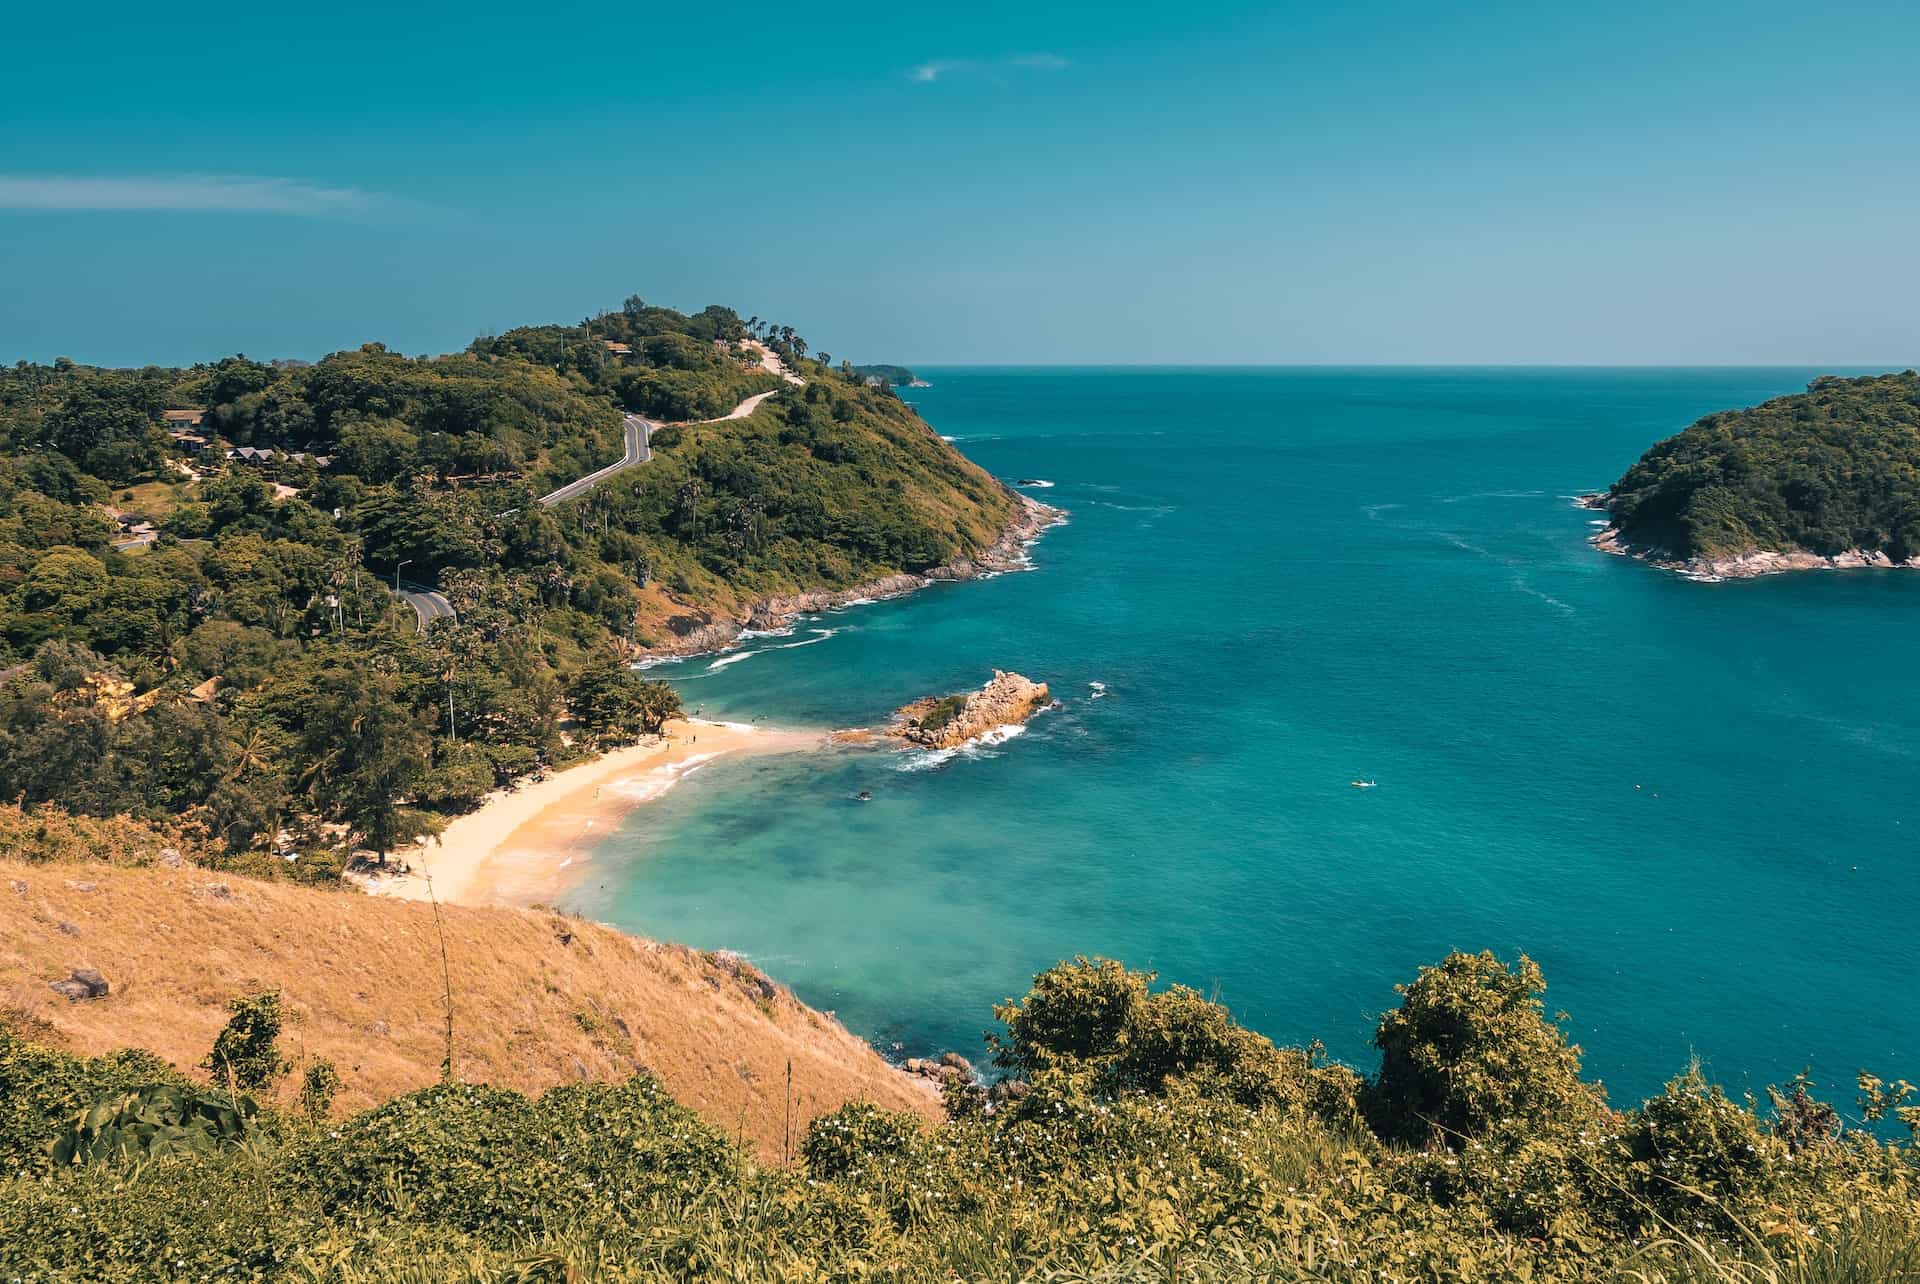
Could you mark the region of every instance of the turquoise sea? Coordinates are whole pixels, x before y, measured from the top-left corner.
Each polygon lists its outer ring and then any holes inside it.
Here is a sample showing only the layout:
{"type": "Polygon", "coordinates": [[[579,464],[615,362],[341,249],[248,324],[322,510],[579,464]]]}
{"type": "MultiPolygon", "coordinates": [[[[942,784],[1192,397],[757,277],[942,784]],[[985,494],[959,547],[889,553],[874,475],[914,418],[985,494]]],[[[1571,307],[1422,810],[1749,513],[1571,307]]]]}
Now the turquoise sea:
{"type": "Polygon", "coordinates": [[[656,667],[708,716],[819,728],[871,724],[914,695],[978,686],[997,665],[1049,682],[1065,704],[1014,739],[939,763],[888,751],[713,763],[628,820],[600,850],[573,907],[641,933],[744,954],[886,1050],[978,1052],[994,1001],[1023,992],[1033,972],[1073,953],[1107,954],[1218,996],[1245,1022],[1285,1043],[1321,1037],[1334,1055],[1371,1069],[1371,1024],[1417,967],[1457,948],[1530,953],[1546,970],[1549,998],[1618,1100],[1649,1093],[1697,1054],[1730,1087],[1754,1089],[1808,1067],[1847,1100],[1856,1068],[1920,1078],[1920,807],[1915,787],[1920,758],[1920,575],[1866,571],[1703,585],[1593,550],[1572,494],[1605,487],[1649,445],[1706,412],[1801,389],[1818,370],[1338,370],[969,369],[928,371],[933,387],[908,393],[936,429],[998,476],[1053,481],[1034,493],[1072,513],[1034,549],[1035,570],[829,614],[730,655],[656,667]]]}

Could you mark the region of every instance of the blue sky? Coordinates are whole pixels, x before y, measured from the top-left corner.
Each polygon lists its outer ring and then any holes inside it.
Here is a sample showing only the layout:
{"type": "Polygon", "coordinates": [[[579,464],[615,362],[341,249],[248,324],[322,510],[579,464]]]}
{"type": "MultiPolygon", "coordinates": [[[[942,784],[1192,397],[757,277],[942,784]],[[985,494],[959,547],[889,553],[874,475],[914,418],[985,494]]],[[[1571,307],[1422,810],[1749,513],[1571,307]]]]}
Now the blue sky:
{"type": "Polygon", "coordinates": [[[0,358],[186,362],[231,352],[310,357],[375,338],[408,352],[449,350],[514,323],[574,319],[633,294],[692,310],[714,301],[787,322],[838,357],[914,363],[1565,363],[1913,365],[1920,355],[1920,83],[1911,72],[1920,14],[1911,4],[1345,4],[819,6],[701,5],[328,6],[303,13],[221,4],[126,7],[109,1],[75,12],[44,5],[9,16],[0,93],[0,358]]]}

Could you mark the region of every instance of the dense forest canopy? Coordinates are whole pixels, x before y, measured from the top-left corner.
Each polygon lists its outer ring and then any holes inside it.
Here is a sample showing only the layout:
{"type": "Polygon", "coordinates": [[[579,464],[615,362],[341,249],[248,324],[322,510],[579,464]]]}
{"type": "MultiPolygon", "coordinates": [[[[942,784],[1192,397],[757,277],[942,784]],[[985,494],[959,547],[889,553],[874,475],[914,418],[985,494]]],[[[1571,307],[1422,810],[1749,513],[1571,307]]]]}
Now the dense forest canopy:
{"type": "Polygon", "coordinates": [[[671,624],[774,594],[926,569],[989,544],[1014,511],[1009,492],[956,453],[887,390],[812,357],[795,331],[714,306],[690,316],[638,300],[575,325],[531,326],[476,340],[465,353],[410,358],[373,343],[310,364],[231,357],[186,369],[106,370],[63,360],[0,369],[0,803],[58,804],[84,814],[192,821],[232,854],[297,848],[315,869],[338,868],[326,850],[390,846],[509,779],[605,741],[654,728],[675,708],[671,691],[625,667],[633,651],[672,640],[671,624]],[[624,411],[672,424],[652,433],[652,460],[552,508],[535,498],[622,457],[624,411]],[[390,592],[401,578],[439,588],[458,612],[418,635],[413,614],[390,592]],[[776,393],[747,418],[702,424],[757,393],[776,393]],[[806,380],[791,386],[763,365],[761,343],[806,380]]]}
{"type": "Polygon", "coordinates": [[[1898,374],[1858,378],[1822,377],[1804,393],[1774,399],[1754,408],[1713,413],[1649,450],[1608,492],[1608,507],[1626,541],[1684,558],[1707,558],[1765,550],[1836,554],[1849,550],[1882,551],[1898,561],[1920,554],[1920,374],[1911,370],[1898,374]]]}

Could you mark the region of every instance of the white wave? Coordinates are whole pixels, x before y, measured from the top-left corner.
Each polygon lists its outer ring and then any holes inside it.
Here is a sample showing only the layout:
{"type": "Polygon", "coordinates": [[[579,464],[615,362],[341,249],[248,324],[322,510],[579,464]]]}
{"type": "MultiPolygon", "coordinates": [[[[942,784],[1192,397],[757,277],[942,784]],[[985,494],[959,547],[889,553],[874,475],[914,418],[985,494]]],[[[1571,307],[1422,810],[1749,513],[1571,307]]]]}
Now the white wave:
{"type": "Polygon", "coordinates": [[[952,443],[958,440],[955,436],[941,435],[941,440],[950,443],[952,443]]]}
{"type": "Polygon", "coordinates": [[[878,600],[870,597],[856,597],[841,603],[839,608],[876,604],[878,600]]]}
{"type": "Polygon", "coordinates": [[[782,644],[768,649],[791,649],[813,645],[826,641],[837,634],[838,629],[816,629],[809,631],[816,635],[799,641],[782,644]]]}
{"type": "Polygon", "coordinates": [[[1513,587],[1521,592],[1537,599],[1566,614],[1577,614],[1576,607],[1532,585],[1523,575],[1516,573],[1512,578],[1513,587]]]}
{"type": "Polygon", "coordinates": [[[714,720],[694,719],[690,721],[698,725],[711,726],[749,734],[757,732],[759,728],[754,725],[722,720],[714,720]]]}
{"type": "Polygon", "coordinates": [[[760,652],[754,651],[738,651],[723,655],[713,660],[707,667],[708,671],[716,671],[751,658],[760,652]]]}
{"type": "Polygon", "coordinates": [[[1519,499],[1541,497],[1546,493],[1540,490],[1497,490],[1465,494],[1442,498],[1440,502],[1444,504],[1453,504],[1483,499],[1519,499]]]}
{"type": "Polygon", "coordinates": [[[1023,488],[1048,489],[1054,488],[1056,483],[1050,480],[1038,479],[1027,479],[1015,483],[1016,487],[1023,488]]]}
{"type": "Polygon", "coordinates": [[[1091,693],[1089,698],[1095,700],[1106,697],[1107,692],[1107,685],[1100,681],[1091,681],[1087,684],[1090,689],[1091,693]]]}
{"type": "Polygon", "coordinates": [[[606,787],[623,797],[638,802],[650,801],[662,795],[686,777],[721,755],[717,752],[692,755],[678,762],[663,765],[635,779],[617,781],[606,787]]]}
{"type": "Polygon", "coordinates": [[[1164,516],[1177,511],[1177,505],[1133,505],[1101,500],[1089,500],[1089,504],[1127,512],[1144,512],[1164,516]]]}
{"type": "Polygon", "coordinates": [[[1603,527],[1610,524],[1610,519],[1595,519],[1588,522],[1589,526],[1596,527],[1603,527]]]}
{"type": "Polygon", "coordinates": [[[1002,724],[952,747],[908,753],[894,769],[904,772],[915,772],[933,769],[957,758],[990,758],[999,756],[987,751],[996,746],[1001,745],[1026,731],[1025,724],[1002,724]]]}
{"type": "Polygon", "coordinates": [[[763,630],[746,629],[740,632],[736,638],[743,640],[750,640],[773,637],[782,637],[791,636],[794,631],[791,625],[779,628],[763,630]]]}
{"type": "Polygon", "coordinates": [[[648,657],[637,662],[631,667],[637,670],[646,670],[660,665],[677,664],[691,657],[674,655],[667,656],[648,657]]]}

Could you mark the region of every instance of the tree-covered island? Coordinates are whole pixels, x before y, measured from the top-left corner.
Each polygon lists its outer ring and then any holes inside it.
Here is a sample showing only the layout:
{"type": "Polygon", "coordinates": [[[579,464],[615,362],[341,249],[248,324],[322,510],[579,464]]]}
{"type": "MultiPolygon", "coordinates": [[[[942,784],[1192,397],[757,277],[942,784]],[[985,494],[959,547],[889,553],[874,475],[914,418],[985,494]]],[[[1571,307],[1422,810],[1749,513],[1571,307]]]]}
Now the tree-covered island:
{"type": "Polygon", "coordinates": [[[1816,567],[1920,566],[1920,373],[1907,372],[1859,378],[1821,377],[1803,393],[1781,397],[1748,409],[1716,412],[1654,446],[1606,492],[1586,500],[1613,518],[1596,543],[1703,576],[1745,576],[1816,567]]]}

